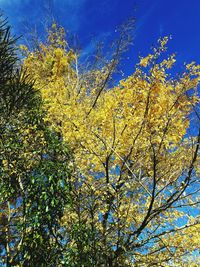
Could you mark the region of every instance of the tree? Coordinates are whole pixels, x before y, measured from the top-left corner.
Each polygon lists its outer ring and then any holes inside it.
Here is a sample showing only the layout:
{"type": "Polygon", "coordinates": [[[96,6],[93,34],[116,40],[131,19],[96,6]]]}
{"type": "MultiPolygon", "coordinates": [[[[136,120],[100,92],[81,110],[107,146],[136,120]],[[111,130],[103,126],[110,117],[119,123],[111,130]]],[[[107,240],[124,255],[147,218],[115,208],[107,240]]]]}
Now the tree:
{"type": "MultiPolygon", "coordinates": [[[[28,72],[35,80],[35,88],[40,90],[44,103],[44,108],[47,112],[45,120],[49,127],[60,133],[64,140],[69,143],[74,154],[75,172],[70,180],[71,195],[72,203],[66,207],[61,221],[65,230],[64,266],[175,266],[187,265],[191,254],[191,264],[196,264],[192,256],[196,251],[199,241],[197,234],[200,228],[198,217],[189,215],[193,208],[197,215],[199,184],[199,151],[200,133],[190,135],[188,130],[191,120],[194,116],[193,112],[199,100],[197,88],[200,80],[200,66],[193,63],[186,65],[183,73],[175,77],[169,73],[175,62],[175,55],[163,58],[169,38],[160,39],[159,43],[147,57],[141,58],[132,75],[120,81],[118,85],[111,87],[109,82],[113,72],[113,58],[109,59],[103,66],[79,72],[78,55],[74,50],[70,48],[65,38],[63,28],[58,28],[54,23],[49,32],[47,44],[40,43],[40,48],[30,52],[26,47],[21,47],[26,55],[24,64],[28,72]]],[[[118,56],[119,46],[115,52],[118,56]]]]}
{"type": "Polygon", "coordinates": [[[49,130],[43,119],[44,110],[42,109],[40,95],[33,87],[34,82],[24,69],[19,69],[19,61],[17,58],[16,39],[11,36],[9,27],[6,21],[2,21],[0,25],[0,175],[0,196],[1,200],[0,207],[0,253],[1,257],[0,261],[2,266],[32,266],[36,265],[43,266],[55,266],[62,260],[61,253],[62,246],[61,237],[61,227],[59,220],[63,215],[64,207],[69,202],[67,180],[69,179],[70,168],[68,165],[71,159],[68,147],[62,140],[59,134],[54,131],[49,130]]]}

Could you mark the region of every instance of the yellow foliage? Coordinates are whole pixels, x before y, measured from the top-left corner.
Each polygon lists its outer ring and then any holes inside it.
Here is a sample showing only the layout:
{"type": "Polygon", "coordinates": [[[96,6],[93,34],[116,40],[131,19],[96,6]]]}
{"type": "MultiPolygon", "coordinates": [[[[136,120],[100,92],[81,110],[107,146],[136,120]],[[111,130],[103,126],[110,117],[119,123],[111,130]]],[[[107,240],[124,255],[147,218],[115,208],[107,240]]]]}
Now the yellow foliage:
{"type": "MultiPolygon", "coordinates": [[[[193,153],[193,149],[188,140],[184,139],[189,123],[188,116],[192,110],[192,106],[196,104],[199,100],[195,91],[200,79],[200,67],[193,63],[187,66],[185,71],[179,79],[175,79],[169,76],[168,71],[175,62],[175,54],[159,63],[158,58],[166,49],[167,37],[160,41],[160,46],[151,54],[141,59],[132,75],[120,81],[118,85],[110,89],[103,89],[95,104],[96,98],[101,86],[102,81],[106,80],[108,73],[106,69],[88,71],[88,77],[93,77],[92,83],[86,79],[81,81],[76,66],[77,55],[69,48],[67,43],[64,39],[63,29],[53,25],[49,33],[47,45],[41,44],[40,50],[29,53],[23,63],[36,82],[35,87],[41,91],[42,96],[47,113],[45,119],[50,126],[61,133],[65,141],[69,143],[74,153],[75,162],[78,167],[77,176],[81,175],[83,181],[74,196],[74,203],[78,197],[78,191],[83,197],[81,201],[82,217],[89,224],[93,222],[102,235],[106,235],[113,246],[117,244],[117,237],[113,225],[123,233],[130,232],[141,224],[148,209],[151,200],[148,187],[155,175],[155,163],[156,167],[157,190],[163,192],[154,202],[154,207],[158,207],[165,201],[164,196],[165,188],[177,180],[189,167],[193,153]],[[112,225],[107,221],[106,228],[99,216],[105,218],[106,212],[110,213],[112,225]],[[94,217],[91,216],[89,205],[93,207],[94,217]],[[156,163],[152,160],[156,156],[156,163]],[[192,93],[188,93],[192,88],[192,93]]],[[[62,220],[69,228],[77,219],[76,209],[72,210],[68,209],[62,220]]],[[[175,219],[167,215],[172,224],[175,219]]],[[[163,224],[168,220],[161,219],[163,224]]],[[[155,225],[161,221],[154,221],[155,225]]]]}

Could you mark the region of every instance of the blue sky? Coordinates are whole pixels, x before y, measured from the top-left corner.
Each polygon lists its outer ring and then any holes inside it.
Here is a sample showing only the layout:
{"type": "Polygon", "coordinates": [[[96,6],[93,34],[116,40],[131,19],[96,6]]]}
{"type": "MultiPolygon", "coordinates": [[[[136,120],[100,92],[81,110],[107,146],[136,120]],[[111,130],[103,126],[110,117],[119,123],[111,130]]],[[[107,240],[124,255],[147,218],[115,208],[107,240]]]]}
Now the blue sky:
{"type": "Polygon", "coordinates": [[[178,65],[185,62],[189,62],[194,60],[200,63],[200,29],[199,25],[200,15],[200,1],[198,0],[112,0],[20,0],[0,0],[0,7],[8,18],[13,30],[17,35],[26,32],[26,26],[31,27],[35,26],[40,30],[46,19],[52,13],[54,18],[68,30],[73,33],[76,33],[79,37],[84,49],[91,49],[91,39],[94,37],[100,39],[106,36],[112,36],[117,25],[118,25],[132,15],[136,17],[136,24],[134,44],[129,53],[129,59],[125,64],[125,73],[130,73],[137,60],[138,54],[145,55],[148,53],[150,46],[155,43],[160,36],[172,35],[172,39],[169,46],[169,52],[177,52],[178,65]]]}

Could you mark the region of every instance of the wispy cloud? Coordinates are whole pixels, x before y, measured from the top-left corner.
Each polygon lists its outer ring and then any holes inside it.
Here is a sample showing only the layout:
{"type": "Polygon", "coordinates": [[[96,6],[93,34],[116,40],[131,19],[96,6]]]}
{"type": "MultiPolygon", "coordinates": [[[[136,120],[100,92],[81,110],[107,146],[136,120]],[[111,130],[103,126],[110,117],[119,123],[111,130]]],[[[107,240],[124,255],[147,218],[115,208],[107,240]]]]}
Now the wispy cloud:
{"type": "Polygon", "coordinates": [[[0,0],[0,5],[3,5],[1,6],[0,7],[2,7],[0,8],[9,6],[14,5],[18,5],[25,4],[32,1],[28,0],[0,0]]]}
{"type": "Polygon", "coordinates": [[[149,7],[145,13],[140,18],[137,22],[135,31],[135,35],[137,35],[137,34],[143,26],[148,20],[149,18],[152,14],[156,8],[158,4],[157,2],[155,3],[149,7]]]}
{"type": "Polygon", "coordinates": [[[81,10],[87,0],[0,0],[0,8],[3,12],[6,18],[8,16],[9,21],[13,27],[15,32],[20,32],[23,24],[29,24],[40,27],[38,26],[45,20],[47,16],[50,16],[65,25],[64,26],[72,31],[77,31],[81,24],[81,10]]]}
{"type": "Polygon", "coordinates": [[[11,2],[15,1],[17,0],[0,0],[0,4],[7,4],[11,2]]]}
{"type": "Polygon", "coordinates": [[[65,23],[67,28],[77,31],[81,24],[81,17],[82,19],[81,12],[81,11],[87,1],[88,0],[54,0],[53,3],[53,15],[55,15],[57,17],[58,21],[61,21],[65,23]]]}

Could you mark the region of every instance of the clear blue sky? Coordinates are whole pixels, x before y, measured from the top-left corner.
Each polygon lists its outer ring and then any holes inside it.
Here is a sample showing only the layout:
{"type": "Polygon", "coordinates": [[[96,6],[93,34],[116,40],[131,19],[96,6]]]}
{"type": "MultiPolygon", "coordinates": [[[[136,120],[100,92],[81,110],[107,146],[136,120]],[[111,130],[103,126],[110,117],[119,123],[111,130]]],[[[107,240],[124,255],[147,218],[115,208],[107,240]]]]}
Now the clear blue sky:
{"type": "Polygon", "coordinates": [[[200,0],[115,0],[23,0],[0,0],[0,7],[8,18],[13,30],[16,34],[20,34],[24,32],[24,25],[41,27],[41,21],[45,21],[45,18],[49,13],[48,5],[56,20],[71,32],[76,33],[79,37],[84,48],[89,50],[91,47],[90,43],[92,36],[96,36],[97,40],[107,36],[112,35],[117,25],[121,23],[130,16],[134,15],[136,19],[136,24],[134,45],[129,53],[129,59],[126,64],[125,72],[129,73],[136,62],[138,54],[145,55],[149,52],[149,47],[156,42],[159,37],[168,35],[172,35],[173,39],[170,43],[169,51],[176,52],[177,54],[178,65],[182,63],[194,60],[200,63],[200,0]]]}

